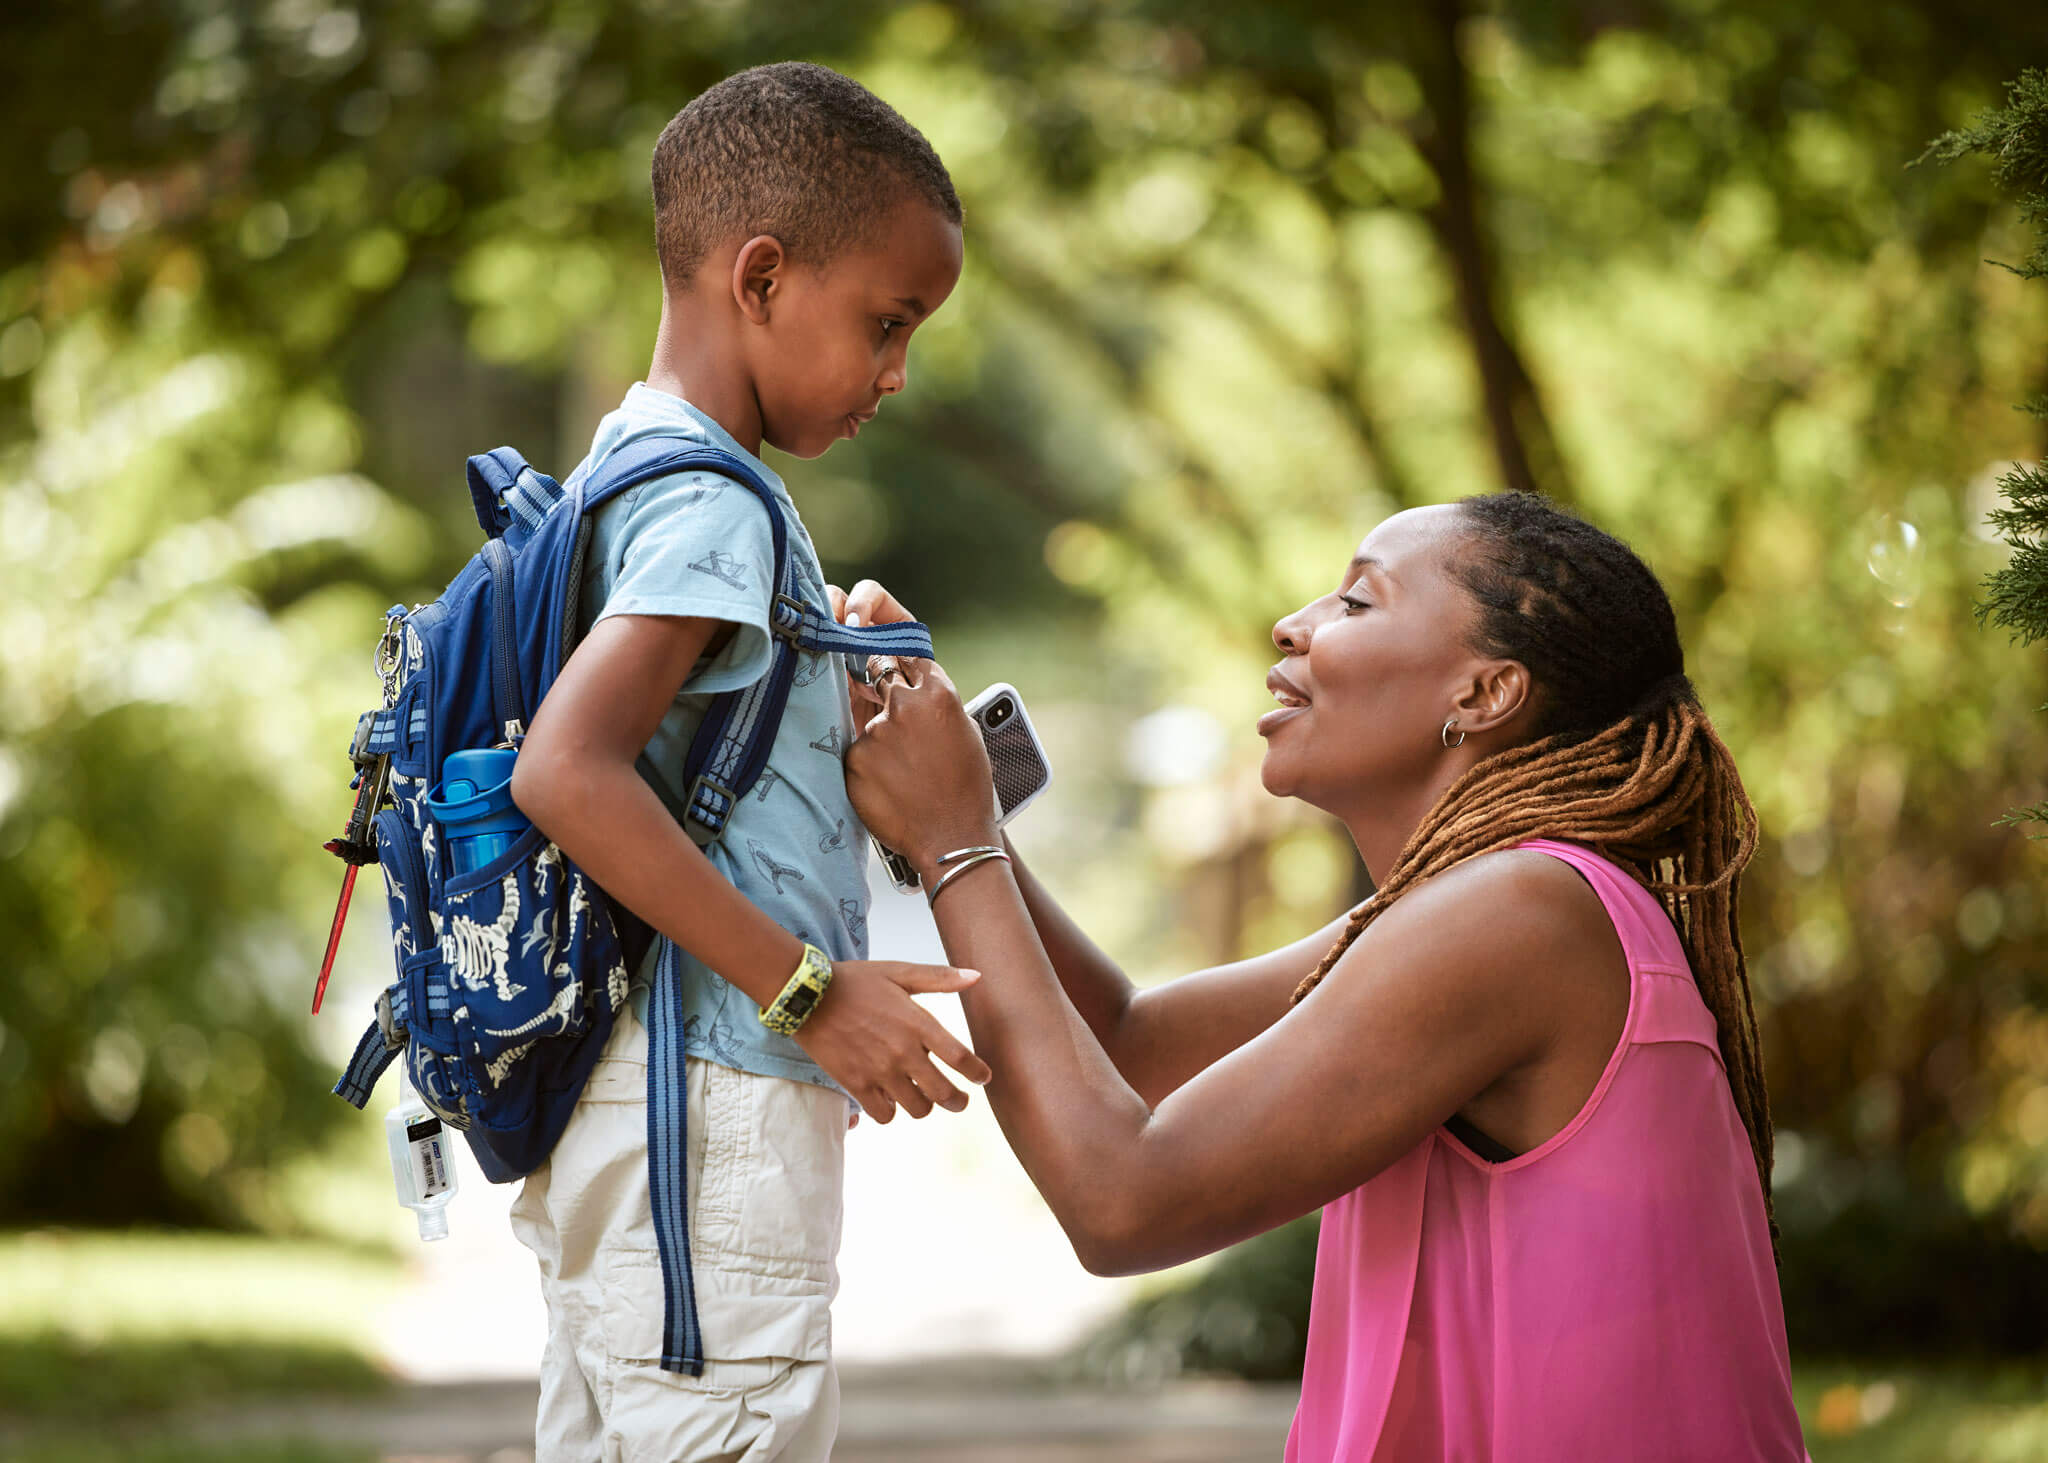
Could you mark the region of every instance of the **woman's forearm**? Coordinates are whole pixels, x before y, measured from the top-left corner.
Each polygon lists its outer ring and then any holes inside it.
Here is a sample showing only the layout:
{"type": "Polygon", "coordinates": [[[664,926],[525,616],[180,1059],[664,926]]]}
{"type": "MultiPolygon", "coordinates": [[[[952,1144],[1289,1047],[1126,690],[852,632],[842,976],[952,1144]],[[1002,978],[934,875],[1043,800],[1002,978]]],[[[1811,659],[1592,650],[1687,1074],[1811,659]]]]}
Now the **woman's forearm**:
{"type": "Polygon", "coordinates": [[[1153,1108],[1195,1075],[1267,1029],[1287,1011],[1289,995],[1334,939],[1335,924],[1287,947],[1251,959],[1179,977],[1143,991],[1065,913],[1012,849],[1017,886],[1044,951],[1062,988],[1123,1078],[1153,1108]]]}

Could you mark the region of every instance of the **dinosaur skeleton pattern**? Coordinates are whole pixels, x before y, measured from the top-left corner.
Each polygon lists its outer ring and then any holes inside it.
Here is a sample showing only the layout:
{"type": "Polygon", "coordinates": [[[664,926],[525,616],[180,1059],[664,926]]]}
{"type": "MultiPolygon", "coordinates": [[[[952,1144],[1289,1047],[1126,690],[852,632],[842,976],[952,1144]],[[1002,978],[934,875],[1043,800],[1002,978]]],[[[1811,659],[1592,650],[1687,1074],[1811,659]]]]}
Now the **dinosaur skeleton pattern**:
{"type": "Polygon", "coordinates": [[[499,1000],[510,1002],[526,988],[511,981],[509,976],[510,938],[521,912],[516,870],[507,872],[501,882],[503,902],[496,920],[487,926],[461,913],[450,913],[442,923],[439,941],[442,958],[464,988],[479,991],[494,987],[499,1000]]]}
{"type": "MultiPolygon", "coordinates": [[[[582,1002],[582,985],[571,968],[565,963],[559,963],[550,974],[562,982],[548,1006],[542,1011],[516,1027],[507,1029],[484,1028],[484,1034],[495,1038],[514,1039],[528,1035],[551,1025],[564,1025],[582,1002]]],[[[502,1072],[494,1076],[494,1086],[502,1081],[502,1072]]],[[[497,1060],[502,1061],[513,1054],[509,1052],[497,1060]]]]}
{"type": "Polygon", "coordinates": [[[835,820],[834,830],[822,835],[819,840],[819,851],[826,854],[842,851],[846,848],[846,820],[842,818],[835,820]]]}
{"type": "MultiPolygon", "coordinates": [[[[579,873],[569,881],[568,928],[564,940],[556,941],[544,925],[550,910],[545,906],[538,912],[525,940],[529,949],[541,938],[550,938],[549,976],[558,986],[546,1009],[513,1028],[482,1028],[483,1036],[514,1040],[534,1033],[561,1034],[583,1002],[583,986],[569,962],[556,958],[556,951],[563,945],[573,943],[576,925],[580,918],[587,924],[592,907],[585,880],[579,873]]],[[[485,1073],[493,1087],[501,1086],[512,1067],[533,1048],[530,1041],[502,1052],[485,1063],[485,1073]]],[[[630,977],[622,961],[614,961],[606,974],[607,995],[614,1010],[625,1001],[630,977]]],[[[555,856],[549,862],[553,869],[561,868],[561,855],[550,847],[555,856]]]]}
{"type": "Polygon", "coordinates": [[[562,869],[563,859],[559,846],[551,842],[544,845],[537,855],[534,863],[536,897],[544,902],[548,899],[551,879],[562,869]]]}
{"type": "MultiPolygon", "coordinates": [[[[549,843],[536,859],[534,869],[538,908],[521,944],[519,954],[522,961],[545,941],[547,949],[543,960],[553,980],[574,980],[574,972],[558,958],[565,946],[573,944],[577,922],[580,917],[587,926],[591,907],[587,884],[581,874],[573,876],[568,887],[569,902],[566,932],[562,927],[560,907],[548,899],[550,881],[564,866],[558,846],[549,843]]],[[[515,1031],[492,1033],[498,1035],[518,1035],[529,1028],[522,1027],[515,1031]]]]}
{"type": "Polygon", "coordinates": [[[502,1086],[510,1069],[533,1049],[535,1042],[528,1042],[506,1050],[485,1064],[485,1074],[493,1088],[502,1086]]]}

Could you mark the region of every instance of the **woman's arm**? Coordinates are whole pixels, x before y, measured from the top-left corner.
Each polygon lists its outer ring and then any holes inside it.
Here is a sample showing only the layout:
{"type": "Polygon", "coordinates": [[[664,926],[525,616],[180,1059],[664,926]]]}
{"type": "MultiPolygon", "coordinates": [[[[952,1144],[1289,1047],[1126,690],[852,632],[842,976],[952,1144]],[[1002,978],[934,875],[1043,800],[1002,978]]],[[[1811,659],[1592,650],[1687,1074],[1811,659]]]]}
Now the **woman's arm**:
{"type": "MultiPolygon", "coordinates": [[[[1265,1031],[1286,1012],[1293,991],[1314,968],[1342,930],[1344,916],[1287,947],[1245,960],[1197,972],[1140,992],[1113,959],[1080,930],[1030,870],[1005,835],[1028,916],[1062,989],[1121,1076],[1150,1105],[1155,1105],[1200,1070],[1265,1031]]],[[[849,623],[888,624],[914,619],[908,609],[875,580],[861,580],[850,593],[827,586],[834,614],[849,623]]],[[[881,708],[880,694],[869,684],[850,685],[857,713],[864,718],[881,708]]]]}
{"type": "MultiPolygon", "coordinates": [[[[945,890],[934,911],[951,960],[984,972],[962,999],[974,1044],[996,1073],[987,1093],[1008,1139],[1089,1269],[1104,1274],[1160,1268],[1216,1249],[1310,1211],[1384,1169],[1498,1077],[1541,1056],[1554,1037],[1553,983],[1583,955],[1581,922],[1553,917],[1543,855],[1506,853],[1475,861],[1412,891],[1355,944],[1327,981],[1265,1031],[1184,1083],[1154,1109],[1123,1079],[1061,988],[1009,865],[975,866],[945,890]]],[[[917,685],[891,687],[886,708],[848,756],[848,781],[858,810],[880,837],[909,855],[931,889],[940,852],[993,841],[985,756],[942,671],[921,666],[917,685]]]]}
{"type": "Polygon", "coordinates": [[[1341,932],[1345,916],[1289,946],[1241,961],[1190,974],[1141,992],[1109,957],[1066,914],[1005,838],[1014,862],[1014,876],[1029,918],[1062,989],[1125,1081],[1150,1105],[1155,1105],[1196,1073],[1263,1032],[1286,1013],[1293,990],[1310,973],[1341,932]]]}

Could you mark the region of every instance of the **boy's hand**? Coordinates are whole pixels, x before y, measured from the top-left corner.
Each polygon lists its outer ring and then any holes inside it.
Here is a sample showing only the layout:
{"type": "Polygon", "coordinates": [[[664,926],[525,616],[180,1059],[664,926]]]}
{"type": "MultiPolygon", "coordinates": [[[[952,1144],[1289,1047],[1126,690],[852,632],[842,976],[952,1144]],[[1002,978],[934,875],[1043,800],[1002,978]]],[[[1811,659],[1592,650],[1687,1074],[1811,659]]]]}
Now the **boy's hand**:
{"type": "Polygon", "coordinates": [[[979,980],[979,972],[889,961],[836,961],[830,987],[815,1012],[793,1039],[879,1123],[889,1123],[899,1105],[914,1118],[926,1117],[935,1105],[957,1113],[968,1105],[968,1097],[944,1077],[931,1059],[934,1055],[975,1085],[987,1084],[992,1074],[986,1064],[911,997],[911,993],[958,992],[979,980]]]}
{"type": "MultiPolygon", "coordinates": [[[[850,626],[873,626],[913,621],[916,617],[877,581],[866,579],[858,582],[850,593],[828,583],[827,589],[830,606],[837,620],[850,626]]],[[[855,712],[856,738],[869,720],[882,709],[882,701],[878,686],[857,681],[849,677],[849,689],[855,712]]],[[[869,670],[871,676],[898,662],[896,657],[870,657],[869,670]]]]}

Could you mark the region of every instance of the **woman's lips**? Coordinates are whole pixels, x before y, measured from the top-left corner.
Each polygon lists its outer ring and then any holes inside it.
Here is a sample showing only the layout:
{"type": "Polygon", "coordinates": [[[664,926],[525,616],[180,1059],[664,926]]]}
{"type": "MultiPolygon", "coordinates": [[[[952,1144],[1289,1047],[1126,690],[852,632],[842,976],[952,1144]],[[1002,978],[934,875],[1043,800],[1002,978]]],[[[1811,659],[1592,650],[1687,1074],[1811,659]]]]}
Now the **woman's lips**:
{"type": "Polygon", "coordinates": [[[1309,700],[1277,665],[1267,676],[1267,687],[1280,704],[1279,708],[1262,716],[1257,724],[1260,736],[1269,736],[1280,726],[1308,708],[1309,700]]]}
{"type": "Polygon", "coordinates": [[[1260,736],[1270,736],[1286,723],[1309,709],[1309,698],[1300,693],[1300,688],[1280,672],[1280,666],[1274,666],[1266,676],[1266,686],[1280,706],[1260,717],[1260,736]]]}
{"type": "Polygon", "coordinates": [[[1304,713],[1308,708],[1304,706],[1284,706],[1262,715],[1257,724],[1257,731],[1263,737],[1268,737],[1283,724],[1304,713]]]}

